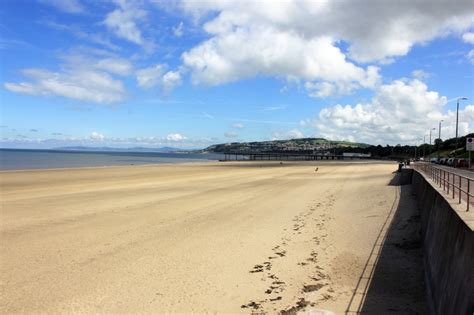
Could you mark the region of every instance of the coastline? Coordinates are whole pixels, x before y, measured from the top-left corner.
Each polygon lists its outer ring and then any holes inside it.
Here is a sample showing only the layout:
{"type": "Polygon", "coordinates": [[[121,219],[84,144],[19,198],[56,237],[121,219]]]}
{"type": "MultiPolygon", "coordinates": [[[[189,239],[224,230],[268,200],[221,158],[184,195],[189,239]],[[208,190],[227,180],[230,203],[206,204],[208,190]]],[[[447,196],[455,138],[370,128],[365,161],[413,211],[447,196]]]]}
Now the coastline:
{"type": "Polygon", "coordinates": [[[205,153],[180,153],[149,152],[113,151],[72,151],[50,150],[30,150],[0,149],[0,171],[34,170],[45,169],[65,169],[76,168],[99,167],[129,166],[142,165],[168,164],[181,163],[200,163],[218,161],[221,156],[219,154],[205,153]]]}
{"type": "Polygon", "coordinates": [[[34,168],[28,169],[30,168],[18,169],[0,169],[0,173],[17,172],[26,172],[30,171],[34,172],[39,171],[54,171],[69,170],[92,169],[100,169],[115,168],[138,167],[151,167],[165,165],[198,165],[202,164],[205,165],[211,163],[217,163],[220,161],[210,160],[203,160],[205,161],[187,162],[163,162],[159,163],[139,164],[110,165],[96,166],[87,166],[69,167],[65,167],[59,168],[61,167],[51,168],[34,168]]]}
{"type": "Polygon", "coordinates": [[[12,169],[0,169],[0,173],[38,171],[54,171],[67,170],[90,169],[124,168],[131,167],[149,167],[177,165],[205,165],[214,164],[218,165],[229,164],[246,164],[253,165],[251,164],[274,165],[280,165],[280,162],[285,165],[300,164],[312,165],[316,166],[321,165],[337,165],[360,164],[392,164],[396,162],[388,160],[311,160],[307,161],[301,160],[289,161],[285,160],[281,161],[277,160],[267,160],[259,161],[261,160],[251,161],[230,161],[208,160],[203,159],[200,161],[172,162],[167,162],[143,164],[106,165],[100,166],[80,166],[76,167],[36,168],[12,169]]]}

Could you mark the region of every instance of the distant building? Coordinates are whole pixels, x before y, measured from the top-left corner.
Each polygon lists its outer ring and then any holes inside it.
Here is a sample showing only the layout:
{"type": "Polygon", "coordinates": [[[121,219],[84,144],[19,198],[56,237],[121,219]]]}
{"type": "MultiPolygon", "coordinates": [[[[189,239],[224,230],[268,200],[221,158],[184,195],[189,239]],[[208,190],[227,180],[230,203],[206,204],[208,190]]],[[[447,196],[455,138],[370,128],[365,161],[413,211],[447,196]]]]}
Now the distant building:
{"type": "Polygon", "coordinates": [[[346,153],[347,152],[343,153],[343,157],[360,158],[372,157],[370,153],[366,154],[360,153],[350,153],[348,152],[346,153]]]}

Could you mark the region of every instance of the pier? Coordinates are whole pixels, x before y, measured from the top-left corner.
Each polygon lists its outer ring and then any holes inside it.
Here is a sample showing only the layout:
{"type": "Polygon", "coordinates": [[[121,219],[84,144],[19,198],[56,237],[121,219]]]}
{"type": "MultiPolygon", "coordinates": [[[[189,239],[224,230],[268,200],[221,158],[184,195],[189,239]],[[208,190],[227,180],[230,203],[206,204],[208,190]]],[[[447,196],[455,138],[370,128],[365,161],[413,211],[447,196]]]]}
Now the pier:
{"type": "Polygon", "coordinates": [[[316,154],[294,153],[260,153],[238,152],[224,152],[224,159],[220,160],[221,161],[265,161],[265,160],[269,161],[273,160],[280,161],[300,161],[323,160],[353,160],[368,159],[372,159],[372,157],[350,156],[338,155],[332,154],[328,155],[316,154]]]}

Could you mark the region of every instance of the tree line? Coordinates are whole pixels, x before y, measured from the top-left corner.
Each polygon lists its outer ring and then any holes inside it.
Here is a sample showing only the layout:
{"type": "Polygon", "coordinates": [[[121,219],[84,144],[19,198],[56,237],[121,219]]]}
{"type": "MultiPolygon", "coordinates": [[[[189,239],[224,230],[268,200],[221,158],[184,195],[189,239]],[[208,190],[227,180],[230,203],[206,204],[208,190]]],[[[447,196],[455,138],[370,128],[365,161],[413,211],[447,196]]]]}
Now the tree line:
{"type": "Polygon", "coordinates": [[[442,139],[435,139],[433,144],[422,144],[418,146],[401,145],[399,144],[393,146],[388,144],[384,146],[380,145],[371,145],[367,147],[352,147],[348,148],[342,147],[338,147],[334,149],[334,154],[341,154],[347,152],[370,154],[374,157],[387,158],[414,158],[415,156],[420,157],[426,156],[427,157],[436,153],[436,157],[439,154],[444,157],[467,157],[468,155],[466,148],[466,138],[470,137],[474,137],[474,132],[465,136],[459,137],[456,142],[456,138],[447,139],[443,141],[442,139]]]}

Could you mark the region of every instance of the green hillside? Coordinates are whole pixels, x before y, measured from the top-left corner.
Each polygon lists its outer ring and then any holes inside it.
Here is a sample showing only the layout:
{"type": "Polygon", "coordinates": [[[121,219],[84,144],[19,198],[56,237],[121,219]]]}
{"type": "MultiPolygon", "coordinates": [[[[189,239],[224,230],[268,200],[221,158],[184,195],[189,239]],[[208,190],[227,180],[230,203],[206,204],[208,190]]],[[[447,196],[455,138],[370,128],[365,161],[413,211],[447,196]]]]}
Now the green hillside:
{"type": "Polygon", "coordinates": [[[299,138],[301,139],[280,140],[253,142],[237,142],[213,145],[203,150],[209,152],[221,153],[228,152],[243,152],[262,153],[285,152],[312,153],[321,151],[326,151],[338,148],[368,148],[370,145],[362,143],[356,143],[345,141],[332,141],[322,138],[299,138]]]}
{"type": "Polygon", "coordinates": [[[347,152],[369,154],[373,157],[402,160],[407,159],[426,157],[428,159],[431,157],[455,157],[468,158],[468,153],[465,149],[466,137],[474,137],[474,133],[464,136],[458,138],[457,142],[455,138],[444,140],[436,139],[432,145],[424,144],[417,146],[399,145],[373,145],[362,143],[343,141],[333,141],[322,138],[307,138],[252,142],[237,142],[213,145],[200,152],[228,153],[292,153],[315,154],[332,154],[341,155],[347,152]]]}

